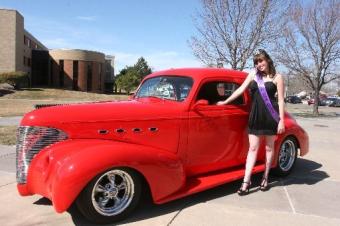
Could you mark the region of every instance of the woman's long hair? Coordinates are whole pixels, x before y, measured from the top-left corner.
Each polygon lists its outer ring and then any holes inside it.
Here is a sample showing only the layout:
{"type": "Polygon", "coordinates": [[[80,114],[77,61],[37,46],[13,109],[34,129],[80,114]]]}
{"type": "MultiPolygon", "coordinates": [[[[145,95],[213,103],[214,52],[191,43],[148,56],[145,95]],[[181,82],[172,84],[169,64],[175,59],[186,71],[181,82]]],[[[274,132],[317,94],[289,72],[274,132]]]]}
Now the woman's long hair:
{"type": "Polygon", "coordinates": [[[274,77],[276,73],[276,70],[273,61],[269,55],[266,51],[262,49],[258,49],[255,54],[253,60],[254,66],[256,66],[257,62],[261,60],[265,60],[268,64],[268,69],[270,77],[274,77]]]}

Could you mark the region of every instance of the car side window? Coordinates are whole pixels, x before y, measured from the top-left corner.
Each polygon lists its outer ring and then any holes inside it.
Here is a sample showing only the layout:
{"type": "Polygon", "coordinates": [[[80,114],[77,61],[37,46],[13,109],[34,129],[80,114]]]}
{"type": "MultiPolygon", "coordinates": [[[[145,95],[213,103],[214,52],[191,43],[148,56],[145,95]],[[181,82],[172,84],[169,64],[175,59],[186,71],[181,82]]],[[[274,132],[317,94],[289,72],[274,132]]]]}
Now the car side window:
{"type": "MultiPolygon", "coordinates": [[[[197,96],[196,101],[202,99],[204,99],[208,101],[210,106],[211,105],[215,105],[218,101],[222,101],[227,99],[240,85],[236,83],[223,81],[215,81],[211,82],[206,82],[206,83],[202,85],[197,96]]],[[[229,104],[236,105],[240,105],[244,104],[244,102],[243,95],[241,95],[232,102],[229,104]]]]}

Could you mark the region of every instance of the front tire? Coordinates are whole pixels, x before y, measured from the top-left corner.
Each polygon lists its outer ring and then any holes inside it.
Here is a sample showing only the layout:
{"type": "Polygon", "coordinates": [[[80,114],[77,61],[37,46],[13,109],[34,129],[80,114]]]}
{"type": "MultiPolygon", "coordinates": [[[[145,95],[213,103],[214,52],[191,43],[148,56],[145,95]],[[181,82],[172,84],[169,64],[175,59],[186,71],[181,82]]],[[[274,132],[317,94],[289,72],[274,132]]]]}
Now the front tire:
{"type": "Polygon", "coordinates": [[[282,143],[280,147],[279,154],[278,152],[277,164],[276,168],[273,169],[275,175],[280,176],[287,176],[292,170],[295,164],[297,158],[298,148],[296,139],[293,137],[287,137],[282,143]]]}
{"type": "Polygon", "coordinates": [[[93,179],[90,182],[80,194],[76,201],[77,206],[81,213],[89,220],[96,223],[112,223],[125,219],[135,208],[139,202],[141,194],[141,178],[139,174],[128,168],[114,168],[98,175],[93,179]]]}

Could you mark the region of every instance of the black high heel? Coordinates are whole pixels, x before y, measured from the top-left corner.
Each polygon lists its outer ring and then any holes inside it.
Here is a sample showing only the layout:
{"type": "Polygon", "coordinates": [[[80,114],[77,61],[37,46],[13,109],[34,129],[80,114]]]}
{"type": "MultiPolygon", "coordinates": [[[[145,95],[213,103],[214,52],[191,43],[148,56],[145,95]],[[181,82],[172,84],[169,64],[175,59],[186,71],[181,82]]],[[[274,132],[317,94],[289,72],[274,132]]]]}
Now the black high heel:
{"type": "Polygon", "coordinates": [[[247,194],[249,193],[250,185],[251,187],[251,182],[249,181],[250,182],[245,182],[243,181],[240,188],[239,187],[237,194],[238,192],[238,195],[242,196],[247,194]],[[245,190],[242,190],[242,186],[243,184],[247,184],[247,186],[245,190]]]}
{"type": "Polygon", "coordinates": [[[269,190],[269,188],[268,179],[263,177],[261,181],[260,188],[261,191],[265,191],[269,190]],[[265,187],[264,184],[266,181],[267,183],[267,184],[265,187]]]}

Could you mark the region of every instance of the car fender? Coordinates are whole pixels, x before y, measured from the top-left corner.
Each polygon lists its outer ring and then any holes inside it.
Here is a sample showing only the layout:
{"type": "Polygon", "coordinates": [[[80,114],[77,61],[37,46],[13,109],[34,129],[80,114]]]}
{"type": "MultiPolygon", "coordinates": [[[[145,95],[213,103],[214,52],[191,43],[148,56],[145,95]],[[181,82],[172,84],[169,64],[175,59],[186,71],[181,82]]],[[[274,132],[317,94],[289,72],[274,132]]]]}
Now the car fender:
{"type": "Polygon", "coordinates": [[[45,165],[44,173],[45,177],[45,185],[50,191],[46,192],[50,197],[57,212],[62,212],[68,209],[73,202],[86,185],[97,175],[113,167],[129,167],[136,170],[143,175],[149,185],[153,200],[156,201],[165,197],[176,191],[184,185],[185,179],[184,167],[179,159],[175,154],[162,150],[142,145],[108,140],[88,139],[80,139],[61,142],[51,146],[47,152],[46,156],[49,160],[41,160],[49,163],[45,165]]]}
{"type": "MultiPolygon", "coordinates": [[[[275,151],[273,159],[277,160],[279,155],[280,147],[283,141],[288,137],[293,137],[296,139],[298,147],[299,147],[300,151],[298,154],[301,156],[303,156],[307,154],[309,150],[309,139],[308,135],[300,126],[296,125],[286,129],[285,133],[277,135],[274,146],[274,150],[278,150],[276,151],[275,151]]],[[[277,161],[273,161],[272,163],[272,167],[276,167],[277,165],[277,161]]]]}

